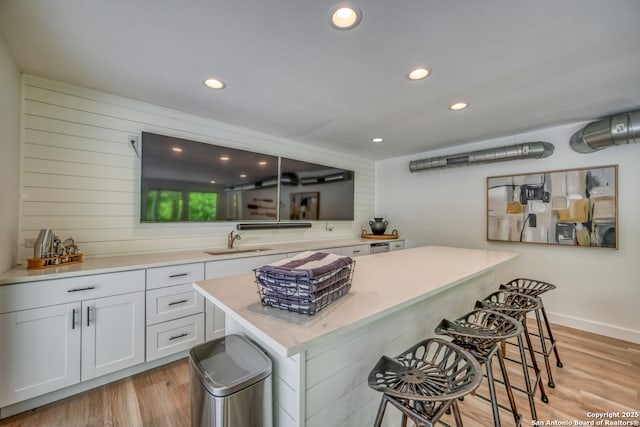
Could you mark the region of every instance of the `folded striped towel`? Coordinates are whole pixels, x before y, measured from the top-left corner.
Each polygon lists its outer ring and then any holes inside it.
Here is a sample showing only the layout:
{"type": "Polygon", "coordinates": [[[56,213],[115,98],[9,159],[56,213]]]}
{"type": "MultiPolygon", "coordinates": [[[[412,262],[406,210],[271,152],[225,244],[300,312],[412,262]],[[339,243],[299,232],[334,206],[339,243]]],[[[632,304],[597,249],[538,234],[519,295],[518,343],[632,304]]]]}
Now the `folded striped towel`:
{"type": "Polygon", "coordinates": [[[263,266],[258,271],[267,274],[272,273],[286,275],[293,275],[297,277],[312,279],[316,279],[335,271],[352,265],[353,259],[347,256],[342,256],[323,252],[305,251],[291,258],[277,261],[263,266]]]}

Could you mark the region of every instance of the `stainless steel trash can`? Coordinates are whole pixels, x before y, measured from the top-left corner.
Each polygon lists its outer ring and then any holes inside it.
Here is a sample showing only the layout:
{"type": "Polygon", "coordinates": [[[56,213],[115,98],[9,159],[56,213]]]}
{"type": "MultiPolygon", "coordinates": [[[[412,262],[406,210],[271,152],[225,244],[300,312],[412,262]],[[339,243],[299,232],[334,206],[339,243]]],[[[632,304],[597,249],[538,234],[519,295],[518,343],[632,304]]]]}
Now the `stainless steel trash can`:
{"type": "Polygon", "coordinates": [[[271,379],[272,363],[268,356],[254,344],[240,335],[229,335],[222,338],[207,342],[194,347],[190,350],[191,384],[191,407],[192,427],[272,427],[272,384],[271,379]]]}

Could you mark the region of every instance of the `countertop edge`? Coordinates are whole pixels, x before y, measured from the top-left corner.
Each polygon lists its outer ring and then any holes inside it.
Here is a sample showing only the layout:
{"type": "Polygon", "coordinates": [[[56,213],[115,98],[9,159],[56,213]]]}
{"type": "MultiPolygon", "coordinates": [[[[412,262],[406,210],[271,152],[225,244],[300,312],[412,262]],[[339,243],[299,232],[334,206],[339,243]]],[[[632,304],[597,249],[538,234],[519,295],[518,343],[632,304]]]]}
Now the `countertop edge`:
{"type": "MultiPolygon", "coordinates": [[[[200,286],[199,283],[206,283],[208,280],[193,283],[196,290],[209,300],[220,307],[225,313],[271,347],[277,353],[285,357],[289,357],[307,350],[324,340],[330,340],[348,333],[361,327],[419,303],[467,281],[484,275],[494,270],[501,265],[520,256],[519,253],[500,251],[492,251],[496,252],[509,253],[509,256],[493,264],[451,282],[442,285],[436,289],[430,290],[410,300],[404,301],[374,313],[367,315],[340,328],[328,331],[307,341],[287,346],[279,342],[265,331],[244,317],[242,313],[236,311],[225,304],[200,286]]],[[[211,280],[223,280],[223,278],[211,280]]]]}
{"type": "Polygon", "coordinates": [[[243,246],[239,246],[238,249],[249,249],[267,246],[273,249],[268,251],[235,253],[222,255],[207,255],[204,250],[224,250],[224,248],[208,248],[169,252],[147,253],[90,258],[81,263],[47,269],[29,270],[25,266],[15,267],[0,275],[0,286],[40,281],[84,276],[142,269],[203,262],[218,261],[241,258],[246,258],[269,255],[274,255],[305,250],[315,250],[334,247],[344,247],[362,244],[370,244],[374,241],[358,238],[352,239],[325,240],[297,242],[267,243],[243,246]],[[173,255],[176,259],[170,259],[173,255]]]}

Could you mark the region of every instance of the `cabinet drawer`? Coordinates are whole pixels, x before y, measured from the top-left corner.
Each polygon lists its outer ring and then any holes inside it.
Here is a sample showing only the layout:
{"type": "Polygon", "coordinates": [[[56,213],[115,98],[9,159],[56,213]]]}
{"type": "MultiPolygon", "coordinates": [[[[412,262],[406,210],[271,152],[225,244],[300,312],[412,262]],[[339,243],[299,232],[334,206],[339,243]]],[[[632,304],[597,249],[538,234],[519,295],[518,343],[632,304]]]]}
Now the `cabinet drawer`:
{"type": "Polygon", "coordinates": [[[146,294],[146,324],[150,325],[183,317],[204,312],[204,297],[200,294],[196,292],[191,283],[187,284],[163,288],[149,290],[146,294]]]}
{"type": "Polygon", "coordinates": [[[346,256],[353,257],[364,255],[368,255],[370,252],[370,245],[366,244],[362,244],[364,245],[359,245],[346,247],[342,247],[342,255],[346,256]]]}
{"type": "Polygon", "coordinates": [[[147,347],[147,361],[151,361],[157,359],[185,350],[187,350],[196,345],[204,342],[204,314],[201,313],[187,317],[153,325],[147,327],[146,341],[147,347]]]}
{"type": "Polygon", "coordinates": [[[151,268],[147,269],[147,289],[153,289],[177,285],[189,283],[204,280],[204,263],[193,263],[191,264],[186,264],[163,267],[151,268]]]}
{"type": "Polygon", "coordinates": [[[31,282],[11,285],[0,286],[0,313],[2,313],[67,303],[145,290],[145,270],[133,270],[121,272],[91,275],[78,277],[31,282]]]}
{"type": "Polygon", "coordinates": [[[401,250],[405,248],[404,241],[396,241],[390,243],[390,251],[401,250]]]}

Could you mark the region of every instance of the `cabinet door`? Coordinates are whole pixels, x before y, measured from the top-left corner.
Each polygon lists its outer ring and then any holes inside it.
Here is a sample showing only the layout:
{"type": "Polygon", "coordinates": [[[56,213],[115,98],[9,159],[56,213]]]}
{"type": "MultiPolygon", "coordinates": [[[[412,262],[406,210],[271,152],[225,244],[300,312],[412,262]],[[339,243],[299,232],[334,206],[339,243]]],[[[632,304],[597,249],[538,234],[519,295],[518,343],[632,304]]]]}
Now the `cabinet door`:
{"type": "Polygon", "coordinates": [[[205,300],[205,317],[206,321],[205,326],[205,340],[208,341],[225,336],[226,318],[225,313],[219,308],[215,306],[212,302],[205,300]]]}
{"type": "Polygon", "coordinates": [[[81,338],[80,315],[80,302],[8,313],[0,315],[0,408],[5,406],[75,384],[80,381],[80,344],[81,338]]]}
{"type": "Polygon", "coordinates": [[[82,302],[82,381],[106,374],[144,362],[145,336],[145,292],[140,292],[90,300],[82,302]]]}

